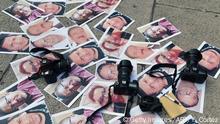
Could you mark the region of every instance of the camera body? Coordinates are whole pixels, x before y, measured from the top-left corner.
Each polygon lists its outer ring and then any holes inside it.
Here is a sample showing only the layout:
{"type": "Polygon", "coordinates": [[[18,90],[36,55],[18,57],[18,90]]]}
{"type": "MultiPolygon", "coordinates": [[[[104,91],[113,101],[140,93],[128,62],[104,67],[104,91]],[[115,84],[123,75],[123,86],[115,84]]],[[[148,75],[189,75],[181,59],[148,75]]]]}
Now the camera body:
{"type": "Polygon", "coordinates": [[[57,81],[57,77],[61,74],[63,74],[63,76],[67,76],[71,69],[71,64],[69,60],[64,58],[65,57],[61,54],[54,52],[51,51],[47,49],[43,48],[35,48],[31,50],[32,56],[37,58],[41,59],[41,64],[39,69],[38,72],[37,72],[30,77],[28,78],[31,79],[36,79],[42,77],[45,79],[46,83],[51,84],[51,83],[55,83],[57,81]],[[53,55],[56,59],[52,60],[48,58],[42,56],[48,55],[49,54],[53,55]]]}
{"type": "Polygon", "coordinates": [[[140,107],[141,110],[145,112],[147,111],[154,112],[161,112],[163,107],[162,106],[162,105],[159,100],[158,98],[150,96],[144,96],[140,98],[138,103],[140,107]]]}
{"type": "Polygon", "coordinates": [[[207,72],[201,68],[199,68],[198,63],[202,58],[202,55],[200,51],[196,49],[192,49],[187,52],[182,52],[180,56],[187,62],[187,64],[183,71],[181,71],[181,77],[179,77],[183,80],[189,81],[191,82],[202,83],[206,80],[207,76],[207,72]]]}
{"type": "Polygon", "coordinates": [[[118,81],[115,82],[114,87],[114,93],[120,95],[133,95],[137,93],[138,85],[137,81],[135,80],[131,82],[130,79],[131,74],[133,69],[133,67],[130,61],[128,60],[121,60],[117,67],[118,71],[118,81]]]}

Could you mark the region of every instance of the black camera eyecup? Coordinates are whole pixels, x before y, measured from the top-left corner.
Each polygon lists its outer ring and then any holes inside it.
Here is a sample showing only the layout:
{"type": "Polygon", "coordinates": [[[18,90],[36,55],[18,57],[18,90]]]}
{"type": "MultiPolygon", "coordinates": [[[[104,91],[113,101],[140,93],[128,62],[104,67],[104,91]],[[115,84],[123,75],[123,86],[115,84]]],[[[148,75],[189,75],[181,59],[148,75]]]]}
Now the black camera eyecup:
{"type": "Polygon", "coordinates": [[[128,60],[121,60],[117,67],[119,71],[121,69],[119,68],[126,67],[128,68],[131,69],[132,72],[133,67],[130,61],[128,60]]]}

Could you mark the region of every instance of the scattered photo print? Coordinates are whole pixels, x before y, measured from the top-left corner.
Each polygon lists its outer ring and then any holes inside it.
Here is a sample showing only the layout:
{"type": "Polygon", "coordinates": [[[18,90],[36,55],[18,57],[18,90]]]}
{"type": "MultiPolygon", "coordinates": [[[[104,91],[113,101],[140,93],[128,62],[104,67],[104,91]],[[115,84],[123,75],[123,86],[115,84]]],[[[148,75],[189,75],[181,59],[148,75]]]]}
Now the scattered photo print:
{"type": "Polygon", "coordinates": [[[52,15],[57,15],[59,16],[64,14],[65,13],[66,5],[66,0],[39,0],[41,1],[37,0],[27,0],[31,3],[41,9],[44,10],[43,15],[54,14],[52,15]]]}
{"type": "Polygon", "coordinates": [[[128,16],[124,15],[121,13],[117,11],[113,11],[112,13],[111,11],[111,14],[107,16],[97,24],[93,27],[103,32],[105,32],[108,27],[110,27],[116,30],[123,31],[127,29],[134,21],[133,19],[128,16]]]}
{"type": "Polygon", "coordinates": [[[0,109],[0,117],[3,117],[10,114],[15,112],[19,110],[23,110],[25,108],[29,106],[33,103],[38,102],[44,98],[43,94],[41,92],[38,88],[32,81],[27,79],[23,79],[23,80],[15,82],[15,83],[6,88],[1,91],[0,92],[0,104],[1,102],[0,109]]]}
{"type": "Polygon", "coordinates": [[[75,47],[83,45],[89,42],[93,41],[97,42],[97,39],[93,33],[90,29],[88,25],[79,26],[76,25],[66,28],[66,34],[68,38],[68,39],[70,42],[72,48],[76,48],[75,47]]]}
{"type": "Polygon", "coordinates": [[[150,70],[153,66],[150,66],[139,74],[138,75],[137,77],[139,86],[139,92],[140,96],[144,96],[146,95],[160,98],[161,96],[171,90],[172,90],[173,78],[173,76],[167,76],[174,73],[174,72],[173,68],[172,71],[162,67],[155,70],[151,70],[151,72],[153,73],[149,74],[150,70]],[[150,76],[153,75],[155,76],[150,76]],[[166,77],[163,77],[164,76],[166,77]]]}
{"type": "Polygon", "coordinates": [[[26,25],[21,26],[22,31],[26,33],[31,40],[34,41],[40,38],[44,35],[50,31],[52,31],[63,28],[64,27],[62,23],[55,17],[52,15],[47,15],[49,16],[45,16],[38,19],[26,25]]]}
{"type": "Polygon", "coordinates": [[[203,57],[201,61],[199,63],[200,67],[205,70],[207,71],[208,75],[210,75],[212,77],[217,78],[220,73],[220,49],[204,41],[200,46],[198,49],[200,50],[203,57]]]}
{"type": "Polygon", "coordinates": [[[157,64],[164,63],[175,64],[177,65],[177,69],[181,69],[186,63],[184,60],[179,57],[181,52],[183,51],[182,49],[171,42],[169,42],[165,45],[152,55],[151,55],[147,61],[148,63],[157,64]]]}
{"type": "MultiPolygon", "coordinates": [[[[55,124],[86,124],[87,118],[95,111],[89,108],[77,107],[78,108],[74,108],[69,110],[54,114],[52,116],[54,123],[55,124]]],[[[105,124],[103,117],[104,116],[100,113],[98,113],[93,116],[94,117],[92,121],[93,124],[105,124]]]]}
{"type": "Polygon", "coordinates": [[[6,118],[0,120],[1,124],[53,124],[53,122],[51,118],[50,113],[45,102],[46,101],[40,101],[42,102],[35,103],[32,105],[22,110],[15,113],[12,114],[14,115],[9,116],[6,118]]]}
{"type": "MultiPolygon", "coordinates": [[[[96,109],[97,109],[105,105],[108,101],[109,86],[113,84],[115,82],[101,82],[95,81],[82,96],[81,103],[80,101],[80,106],[86,107],[90,107],[96,109]]],[[[103,112],[109,114],[122,116],[123,115],[125,111],[128,98],[128,96],[120,95],[113,94],[113,91],[111,91],[113,95],[112,96],[112,101],[113,103],[108,106],[103,112]]]]}
{"type": "Polygon", "coordinates": [[[125,49],[124,50],[122,55],[121,58],[126,59],[133,61],[135,61],[142,64],[148,64],[147,61],[150,56],[154,53],[159,50],[160,46],[160,44],[156,43],[143,42],[139,41],[132,41],[127,44],[125,49]]]}
{"type": "MultiPolygon", "coordinates": [[[[114,82],[118,80],[118,71],[117,67],[120,61],[121,60],[115,59],[106,59],[108,58],[104,59],[96,64],[96,67],[95,76],[98,78],[95,80],[100,81],[110,81],[114,82]]],[[[137,74],[137,64],[135,62],[131,62],[133,67],[133,70],[131,76],[131,80],[135,79],[135,78],[137,74]]]]}
{"type": "MultiPolygon", "coordinates": [[[[30,56],[26,56],[26,57],[19,59],[10,63],[11,66],[13,71],[14,71],[16,78],[19,80],[23,78],[25,78],[29,77],[38,72],[41,66],[41,61],[43,60],[35,57],[30,56]]],[[[53,61],[54,60],[58,60],[58,58],[57,58],[52,54],[47,54],[42,57],[45,58],[46,58],[53,61]]]]}
{"type": "Polygon", "coordinates": [[[13,54],[28,54],[29,50],[29,45],[30,41],[28,37],[23,33],[7,32],[0,32],[0,53],[13,54]]]}
{"type": "Polygon", "coordinates": [[[202,113],[203,113],[204,102],[205,92],[206,82],[205,82],[201,84],[194,82],[187,81],[183,80],[180,79],[177,84],[175,94],[176,97],[179,101],[186,109],[197,112],[202,113]]]}
{"type": "Polygon", "coordinates": [[[86,68],[90,66],[91,66],[96,63],[102,59],[106,58],[105,57],[105,55],[101,48],[99,48],[96,42],[91,42],[89,43],[88,43],[82,46],[78,47],[77,48],[68,50],[64,52],[64,56],[67,56],[71,62],[76,64],[82,67],[86,68]]]}
{"type": "Polygon", "coordinates": [[[102,9],[104,11],[106,12],[104,13],[109,13],[113,10],[115,10],[117,6],[118,6],[121,1],[122,0],[92,0],[92,4],[93,3],[98,7],[102,9]]]}
{"type": "Polygon", "coordinates": [[[92,20],[101,15],[104,11],[95,4],[90,1],[90,2],[83,3],[83,4],[71,10],[65,14],[66,17],[77,24],[78,25],[82,25],[92,20]]]}
{"type": "Polygon", "coordinates": [[[137,28],[137,29],[140,33],[144,35],[145,39],[150,42],[160,42],[164,41],[181,33],[172,23],[165,18],[160,18],[162,19],[159,19],[143,26],[137,28]]]}
{"type": "Polygon", "coordinates": [[[101,47],[102,49],[106,55],[117,58],[121,58],[120,57],[122,54],[123,50],[124,50],[127,43],[130,42],[133,37],[133,34],[125,32],[117,31],[116,30],[112,28],[108,28],[101,38],[99,42],[100,49],[101,47]]]}
{"type": "Polygon", "coordinates": [[[66,36],[64,32],[66,30],[62,29],[57,29],[59,30],[52,31],[43,36],[39,39],[32,41],[30,45],[30,49],[37,47],[45,48],[51,50],[66,49],[68,49],[70,44],[70,43],[66,36]]]}
{"type": "Polygon", "coordinates": [[[44,12],[42,9],[38,8],[35,6],[23,0],[19,0],[19,1],[15,3],[7,8],[3,10],[4,13],[10,16],[15,19],[24,24],[27,24],[39,18],[40,17],[41,17],[44,12]]]}
{"type": "Polygon", "coordinates": [[[186,117],[180,122],[177,124],[200,124],[191,116],[193,115],[189,115],[186,117]]]}
{"type": "Polygon", "coordinates": [[[57,100],[61,102],[68,107],[70,107],[82,94],[91,84],[94,80],[95,76],[86,70],[75,64],[71,67],[71,71],[68,76],[61,76],[56,83],[52,84],[49,84],[44,90],[52,96],[57,100]]]}

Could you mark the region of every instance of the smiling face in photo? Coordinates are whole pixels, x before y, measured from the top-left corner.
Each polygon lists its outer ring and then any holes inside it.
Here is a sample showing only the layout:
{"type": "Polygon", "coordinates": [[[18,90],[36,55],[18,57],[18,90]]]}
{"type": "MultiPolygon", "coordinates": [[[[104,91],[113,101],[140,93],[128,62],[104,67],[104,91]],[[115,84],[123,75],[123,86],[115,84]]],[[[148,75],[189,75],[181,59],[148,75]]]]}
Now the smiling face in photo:
{"type": "Polygon", "coordinates": [[[28,48],[29,46],[29,39],[21,35],[13,35],[11,36],[5,37],[3,41],[1,42],[3,42],[1,47],[6,49],[10,51],[22,51],[28,48]]]}
{"type": "Polygon", "coordinates": [[[192,82],[181,80],[177,88],[176,95],[178,99],[183,105],[183,106],[188,107],[192,107],[197,105],[199,101],[199,93],[194,83],[192,82]]]}
{"type": "Polygon", "coordinates": [[[47,3],[42,3],[37,6],[42,9],[43,11],[44,9],[44,14],[50,14],[50,13],[54,14],[58,14],[62,9],[62,7],[57,4],[50,2],[45,2],[47,3]]]}
{"type": "Polygon", "coordinates": [[[98,51],[94,48],[78,48],[78,49],[69,54],[69,56],[70,60],[71,60],[75,63],[79,65],[82,65],[87,64],[97,59],[98,59],[98,51]]]}
{"type": "Polygon", "coordinates": [[[41,34],[46,32],[53,27],[53,21],[49,21],[43,20],[44,21],[37,22],[37,23],[32,25],[28,27],[27,32],[28,34],[33,36],[37,36],[41,34]]]}
{"type": "Polygon", "coordinates": [[[49,35],[48,35],[45,37],[33,42],[34,46],[38,47],[42,47],[47,48],[54,47],[52,46],[64,40],[65,37],[61,35],[57,34],[51,34],[49,35]]]}
{"type": "Polygon", "coordinates": [[[126,54],[129,58],[136,59],[142,59],[146,58],[152,54],[153,52],[153,50],[152,49],[147,47],[148,46],[139,46],[135,45],[132,45],[128,46],[128,47],[125,52],[125,56],[126,54]]]}
{"type": "Polygon", "coordinates": [[[117,64],[115,63],[104,63],[102,64],[98,67],[97,72],[102,79],[109,80],[117,80],[118,72],[117,68],[117,64]]]}
{"type": "MultiPolygon", "coordinates": [[[[148,95],[155,95],[161,92],[161,90],[167,86],[168,84],[167,80],[165,78],[153,77],[147,74],[144,74],[138,82],[139,84],[139,88],[140,86],[141,90],[148,95]]],[[[154,75],[158,76],[162,76],[164,74],[158,73],[154,74],[154,75]]]]}
{"type": "Polygon", "coordinates": [[[68,35],[72,41],[73,42],[75,42],[77,44],[81,44],[86,42],[89,41],[90,37],[91,38],[87,32],[82,27],[74,26],[76,27],[71,27],[68,31],[68,35]]]}
{"type": "Polygon", "coordinates": [[[213,49],[208,49],[208,50],[201,52],[203,58],[202,59],[199,63],[200,65],[204,67],[208,70],[210,71],[214,69],[219,68],[220,62],[220,54],[216,51],[213,49]]]}
{"type": "Polygon", "coordinates": [[[121,16],[117,16],[115,17],[109,18],[105,20],[105,21],[102,25],[103,28],[106,29],[109,27],[114,28],[112,29],[122,30],[122,29],[127,23],[123,17],[121,16]]]}
{"type": "Polygon", "coordinates": [[[165,33],[166,35],[167,29],[162,26],[158,25],[156,26],[152,26],[146,29],[144,33],[144,34],[149,36],[153,38],[159,38],[163,36],[165,33]]]}
{"type": "Polygon", "coordinates": [[[18,107],[25,103],[26,97],[27,99],[27,94],[23,91],[19,91],[19,90],[17,91],[9,92],[4,96],[0,98],[0,110],[5,113],[10,113],[18,109],[18,107]]]}
{"type": "Polygon", "coordinates": [[[36,112],[28,113],[25,112],[23,113],[9,121],[8,124],[46,124],[46,121],[44,113],[40,112],[36,112]]]}
{"type": "Polygon", "coordinates": [[[59,97],[66,97],[70,96],[80,88],[81,84],[80,81],[81,83],[81,79],[79,77],[75,76],[71,75],[73,76],[70,76],[66,78],[65,78],[56,86],[55,91],[55,95],[57,95],[59,97]]]}

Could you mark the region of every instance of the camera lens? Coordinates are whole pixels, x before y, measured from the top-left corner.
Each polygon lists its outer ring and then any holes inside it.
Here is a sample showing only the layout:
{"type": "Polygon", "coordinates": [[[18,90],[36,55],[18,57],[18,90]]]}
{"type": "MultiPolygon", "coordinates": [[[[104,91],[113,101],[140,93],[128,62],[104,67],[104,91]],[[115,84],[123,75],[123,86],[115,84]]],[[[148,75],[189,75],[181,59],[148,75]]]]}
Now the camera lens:
{"type": "Polygon", "coordinates": [[[130,76],[133,69],[133,67],[130,61],[128,60],[121,60],[121,61],[118,66],[118,79],[119,83],[126,84],[128,85],[130,81],[130,76]]]}

